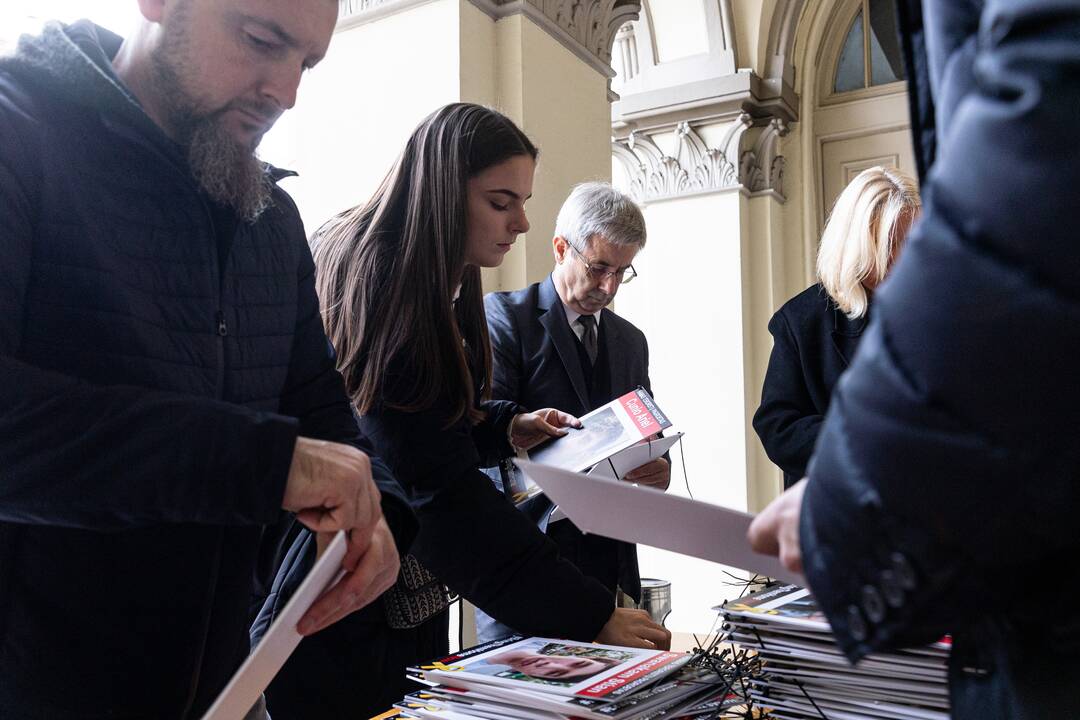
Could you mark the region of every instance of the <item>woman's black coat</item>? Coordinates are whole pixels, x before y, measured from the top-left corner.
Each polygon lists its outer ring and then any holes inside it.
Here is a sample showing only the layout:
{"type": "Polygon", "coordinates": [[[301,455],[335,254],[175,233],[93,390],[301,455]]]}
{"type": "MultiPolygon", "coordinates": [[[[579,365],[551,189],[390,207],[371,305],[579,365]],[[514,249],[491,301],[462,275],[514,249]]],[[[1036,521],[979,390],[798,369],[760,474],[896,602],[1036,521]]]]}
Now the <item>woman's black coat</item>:
{"type": "Polygon", "coordinates": [[[783,470],[785,489],[804,477],[834,387],[851,360],[867,321],[867,316],[854,320],[848,319],[819,283],[793,297],[775,313],[768,325],[774,343],[762,391],[761,403],[753,419],[753,425],[770,459],[783,470]]]}
{"type": "MultiPolygon", "coordinates": [[[[447,399],[424,411],[408,412],[381,407],[360,416],[359,425],[401,486],[421,525],[412,547],[397,549],[411,554],[452,590],[504,624],[531,635],[591,641],[599,634],[615,608],[614,598],[602,585],[559,556],[555,544],[543,534],[497,490],[479,467],[490,466],[513,453],[506,433],[514,415],[525,410],[514,403],[502,401],[477,402],[486,418],[475,426],[466,418],[448,425],[450,403],[447,399]]],[[[405,679],[405,668],[447,654],[448,613],[444,610],[413,629],[392,629],[386,621],[382,599],[303,641],[267,691],[268,707],[274,720],[355,717],[368,717],[384,711],[418,686],[405,679]]],[[[390,388],[407,382],[411,372],[397,364],[385,383],[390,388]]],[[[288,573],[294,586],[314,558],[307,556],[300,564],[301,572],[288,573]]],[[[267,625],[270,613],[264,612],[257,635],[267,625]]],[[[289,592],[283,591],[276,604],[280,606],[289,592]]]]}

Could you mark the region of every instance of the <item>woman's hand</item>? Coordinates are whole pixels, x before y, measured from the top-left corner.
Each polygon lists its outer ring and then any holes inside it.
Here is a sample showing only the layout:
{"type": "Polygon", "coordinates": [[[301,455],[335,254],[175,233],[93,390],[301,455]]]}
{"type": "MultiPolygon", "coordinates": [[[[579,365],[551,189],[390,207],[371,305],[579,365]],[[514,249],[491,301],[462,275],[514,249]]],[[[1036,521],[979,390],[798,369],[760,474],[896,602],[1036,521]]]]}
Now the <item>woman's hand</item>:
{"type": "Polygon", "coordinates": [[[550,438],[562,437],[567,434],[566,427],[581,428],[582,424],[576,417],[553,408],[548,408],[517,415],[512,419],[510,441],[515,448],[527,450],[550,438]]]}

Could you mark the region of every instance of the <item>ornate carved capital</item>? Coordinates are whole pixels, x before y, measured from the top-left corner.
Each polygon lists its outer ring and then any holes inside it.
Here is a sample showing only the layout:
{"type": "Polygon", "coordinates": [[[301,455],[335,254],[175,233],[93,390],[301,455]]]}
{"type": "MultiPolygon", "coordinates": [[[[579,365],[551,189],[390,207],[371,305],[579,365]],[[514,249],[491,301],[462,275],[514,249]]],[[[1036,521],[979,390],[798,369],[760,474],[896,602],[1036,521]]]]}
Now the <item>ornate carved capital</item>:
{"type": "Polygon", "coordinates": [[[747,113],[742,113],[725,128],[717,143],[711,147],[702,137],[702,125],[688,122],[679,123],[675,130],[674,150],[669,154],[660,148],[653,134],[635,130],[625,138],[613,140],[613,154],[623,165],[630,180],[629,190],[640,203],[697,193],[737,188],[742,188],[750,192],[771,191],[783,198],[784,159],[780,152],[780,140],[788,131],[788,125],[783,119],[773,118],[765,126],[755,127],[753,118],[747,113]]]}
{"type": "MultiPolygon", "coordinates": [[[[526,15],[556,38],[566,47],[610,79],[615,73],[611,66],[613,44],[620,27],[639,18],[642,0],[470,0],[470,2],[496,20],[517,14],[526,15]]],[[[433,0],[339,0],[339,27],[348,27],[378,19],[385,16],[433,0]]]]}
{"type": "Polygon", "coordinates": [[[619,29],[625,24],[637,19],[641,10],[641,0],[471,0],[474,4],[497,18],[520,13],[529,16],[540,25],[550,30],[557,30],[556,36],[573,51],[581,56],[583,51],[589,63],[598,65],[609,78],[615,73],[611,68],[612,48],[619,29]]]}
{"type": "Polygon", "coordinates": [[[761,130],[751,150],[744,152],[740,162],[740,174],[744,186],[752,192],[771,190],[784,197],[783,180],[786,159],[780,153],[780,138],[788,134],[790,127],[783,118],[773,118],[761,130]]]}

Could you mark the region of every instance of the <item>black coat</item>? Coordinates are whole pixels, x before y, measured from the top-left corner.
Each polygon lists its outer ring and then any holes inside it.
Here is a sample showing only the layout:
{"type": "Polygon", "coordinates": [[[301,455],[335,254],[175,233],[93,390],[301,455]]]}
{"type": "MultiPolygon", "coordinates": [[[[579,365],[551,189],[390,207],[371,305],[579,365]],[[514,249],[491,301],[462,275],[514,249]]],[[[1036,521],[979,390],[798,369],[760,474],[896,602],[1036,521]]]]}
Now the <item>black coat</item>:
{"type": "MultiPolygon", "coordinates": [[[[0,61],[0,542],[0,718],[200,717],[248,652],[249,610],[258,575],[274,558],[268,527],[283,519],[280,507],[297,434],[363,445],[320,321],[311,258],[297,210],[282,189],[273,189],[273,206],[253,224],[239,222],[222,255],[210,215],[180,151],[121,89],[108,64],[121,39],[82,22],[65,30],[51,25],[41,38],[24,41],[17,56],[0,61]]],[[[384,467],[374,464],[386,502],[399,492],[384,467]]]]}
{"type": "MultiPolygon", "coordinates": [[[[531,410],[552,407],[580,416],[640,386],[651,391],[648,369],[648,346],[644,334],[631,323],[606,308],[601,312],[598,339],[602,345],[597,362],[606,358],[607,395],[600,397],[590,393],[579,357],[580,342],[567,322],[564,308],[550,277],[519,291],[492,293],[484,297],[494,359],[493,397],[516,402],[531,410]]],[[[636,545],[582,533],[568,518],[547,527],[549,535],[557,541],[561,553],[589,575],[598,579],[612,592],[616,585],[637,601],[641,595],[636,545]]],[[[530,507],[530,512],[541,517],[547,516],[530,507]]]]}
{"type": "Polygon", "coordinates": [[[924,211],[888,281],[876,292],[874,312],[857,356],[834,394],[811,467],[802,509],[800,534],[807,577],[843,648],[853,660],[877,649],[933,640],[950,630],[955,638],[950,671],[954,715],[960,719],[1074,717],[1080,700],[1080,613],[1076,605],[1077,514],[1080,507],[1080,389],[1075,363],[1080,354],[1080,255],[1074,211],[1080,167],[1080,3],[1055,0],[901,2],[912,93],[916,148],[923,169],[924,211]],[[1038,592],[1024,584],[1039,577],[1038,592]]]}
{"type": "Polygon", "coordinates": [[[835,385],[853,357],[868,317],[851,320],[842,312],[819,283],[800,293],[783,305],[772,317],[768,326],[773,338],[773,346],[761,396],[761,403],[753,418],[753,425],[770,459],[783,470],[785,489],[804,477],[835,385]]]}
{"type": "MultiPolygon", "coordinates": [[[[507,434],[509,423],[522,408],[514,403],[499,401],[478,402],[486,418],[476,426],[464,418],[448,426],[449,401],[420,412],[407,412],[381,407],[362,415],[360,425],[407,494],[421,526],[414,543],[407,550],[447,586],[502,623],[531,635],[594,641],[614,610],[614,598],[596,581],[581,574],[573,565],[558,556],[556,546],[503,496],[480,469],[512,454],[507,434]]],[[[305,641],[273,682],[268,693],[269,712],[277,720],[319,718],[368,717],[386,709],[414,687],[404,679],[405,667],[447,654],[446,613],[440,613],[415,629],[395,630],[386,623],[381,600],[305,641]]],[[[407,380],[410,372],[398,363],[394,374],[385,384],[391,388],[407,380]]]]}

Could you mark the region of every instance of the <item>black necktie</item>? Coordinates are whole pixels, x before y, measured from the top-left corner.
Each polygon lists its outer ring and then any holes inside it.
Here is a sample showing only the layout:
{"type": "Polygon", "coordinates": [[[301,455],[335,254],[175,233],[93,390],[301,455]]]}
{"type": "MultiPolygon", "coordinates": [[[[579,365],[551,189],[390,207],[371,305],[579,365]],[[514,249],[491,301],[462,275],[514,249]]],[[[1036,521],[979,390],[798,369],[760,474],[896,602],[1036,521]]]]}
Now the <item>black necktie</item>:
{"type": "Polygon", "coordinates": [[[595,317],[591,315],[581,315],[577,321],[583,327],[582,342],[588,355],[591,364],[595,364],[596,359],[598,352],[598,345],[596,323],[595,317]]]}

